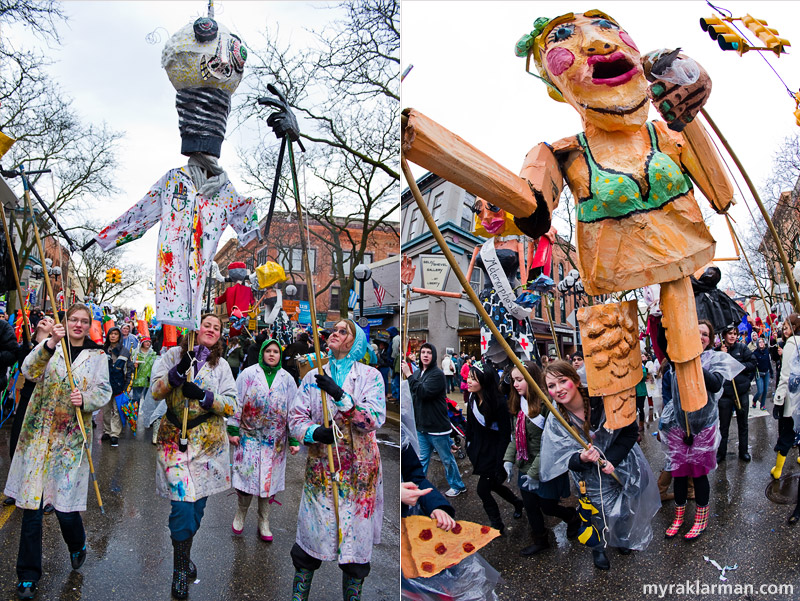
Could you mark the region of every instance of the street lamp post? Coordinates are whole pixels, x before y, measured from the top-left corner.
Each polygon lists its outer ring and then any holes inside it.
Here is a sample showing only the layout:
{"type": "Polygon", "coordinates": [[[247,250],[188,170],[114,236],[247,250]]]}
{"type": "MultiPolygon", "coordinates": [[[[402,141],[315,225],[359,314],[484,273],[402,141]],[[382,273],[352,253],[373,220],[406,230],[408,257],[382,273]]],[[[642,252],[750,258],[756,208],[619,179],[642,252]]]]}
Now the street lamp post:
{"type": "Polygon", "coordinates": [[[575,269],[569,271],[565,278],[557,284],[557,289],[563,296],[572,296],[575,315],[575,348],[578,349],[579,330],[577,316],[578,298],[585,293],[583,284],[580,278],[579,272],[575,269]]]}
{"type": "Polygon", "coordinates": [[[363,307],[364,297],[364,283],[371,278],[371,269],[363,264],[359,264],[354,271],[354,277],[359,283],[359,322],[363,317],[364,311],[363,307]]]}

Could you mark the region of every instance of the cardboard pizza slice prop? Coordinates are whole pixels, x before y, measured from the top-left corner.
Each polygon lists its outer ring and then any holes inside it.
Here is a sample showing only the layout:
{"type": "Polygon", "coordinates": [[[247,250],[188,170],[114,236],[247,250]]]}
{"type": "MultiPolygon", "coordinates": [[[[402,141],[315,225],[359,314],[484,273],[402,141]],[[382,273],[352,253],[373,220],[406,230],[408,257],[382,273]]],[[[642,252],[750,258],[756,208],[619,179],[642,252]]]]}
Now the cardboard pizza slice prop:
{"type": "Polygon", "coordinates": [[[402,539],[401,563],[403,575],[407,578],[430,577],[448,568],[453,567],[500,535],[499,530],[467,521],[459,521],[453,529],[448,532],[438,528],[434,519],[423,516],[409,516],[402,519],[401,535],[402,539]]]}

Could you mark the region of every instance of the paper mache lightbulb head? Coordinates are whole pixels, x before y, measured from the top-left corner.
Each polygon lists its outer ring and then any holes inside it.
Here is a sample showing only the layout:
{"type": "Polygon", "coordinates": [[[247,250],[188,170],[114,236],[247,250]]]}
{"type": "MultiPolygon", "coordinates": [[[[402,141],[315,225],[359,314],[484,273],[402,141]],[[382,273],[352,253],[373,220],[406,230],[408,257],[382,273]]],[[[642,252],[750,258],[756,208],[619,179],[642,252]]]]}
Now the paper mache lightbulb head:
{"type": "Polygon", "coordinates": [[[548,93],[554,99],[568,103],[579,112],[584,122],[590,122],[605,130],[637,130],[646,121],[649,108],[648,83],[643,70],[640,52],[631,38],[610,16],[598,10],[591,10],[584,13],[568,13],[552,19],[540,18],[534,22],[534,29],[517,42],[515,52],[518,56],[527,57],[528,71],[531,56],[541,79],[548,85],[548,93]]]}
{"type": "Polygon", "coordinates": [[[240,38],[210,17],[201,17],[192,23],[185,25],[168,40],[162,52],[162,65],[176,91],[176,105],[182,142],[181,153],[188,156],[193,153],[203,153],[219,157],[226,129],[227,118],[231,108],[231,96],[241,81],[248,51],[240,38]]]}

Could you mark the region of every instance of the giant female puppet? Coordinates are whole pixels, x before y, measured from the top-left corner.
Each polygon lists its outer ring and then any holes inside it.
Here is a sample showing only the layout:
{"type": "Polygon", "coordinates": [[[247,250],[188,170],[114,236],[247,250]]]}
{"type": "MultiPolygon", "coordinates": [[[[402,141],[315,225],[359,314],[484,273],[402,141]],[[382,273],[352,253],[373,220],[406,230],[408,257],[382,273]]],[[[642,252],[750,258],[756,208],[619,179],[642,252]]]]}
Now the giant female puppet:
{"type": "Polygon", "coordinates": [[[228,224],[234,229],[242,246],[258,236],[258,223],[252,198],[239,196],[218,161],[233,93],[241,81],[247,52],[241,40],[211,18],[202,17],[186,25],[170,38],[162,52],[162,65],[176,91],[176,104],[182,141],[181,152],[189,157],[188,165],[170,170],[159,179],[142,199],[94,237],[104,251],[139,238],[155,224],[160,223],[156,279],[156,315],[160,323],[198,330],[206,280],[219,241],[228,224]]]}
{"type": "MultiPolygon", "coordinates": [[[[700,362],[701,347],[696,332],[697,317],[689,276],[713,258],[715,246],[694,197],[693,184],[699,188],[718,212],[725,212],[732,201],[732,190],[719,158],[702,126],[692,119],[710,95],[710,79],[695,61],[675,51],[658,51],[642,57],[630,36],[609,16],[595,9],[581,14],[567,14],[551,19],[536,19],[533,31],[517,42],[517,54],[533,61],[552,98],[569,104],[581,115],[584,131],[551,144],[541,143],[528,152],[519,178],[413,109],[405,109],[403,148],[406,157],[515,215],[516,226],[534,238],[547,232],[565,180],[577,202],[578,267],[587,293],[601,296],[660,282],[663,320],[682,395],[694,410],[705,405],[706,397],[700,362]],[[646,121],[651,101],[666,121],[646,121]]],[[[585,307],[579,311],[590,392],[604,397],[608,427],[619,428],[635,419],[635,386],[642,374],[634,307],[625,305],[585,307]]]]}

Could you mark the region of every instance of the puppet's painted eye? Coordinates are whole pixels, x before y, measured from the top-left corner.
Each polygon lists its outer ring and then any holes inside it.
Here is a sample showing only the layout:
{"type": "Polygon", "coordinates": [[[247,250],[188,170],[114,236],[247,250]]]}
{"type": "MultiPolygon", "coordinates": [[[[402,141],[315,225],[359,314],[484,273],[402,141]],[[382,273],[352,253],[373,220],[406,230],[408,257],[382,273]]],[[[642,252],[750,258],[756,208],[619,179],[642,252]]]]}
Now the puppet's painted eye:
{"type": "Polygon", "coordinates": [[[556,27],[551,33],[549,37],[549,42],[560,42],[565,40],[569,38],[574,32],[574,24],[564,24],[556,27]]]}
{"type": "Polygon", "coordinates": [[[593,24],[603,29],[620,29],[617,25],[610,21],[606,19],[600,19],[593,22],[593,24]]]}

